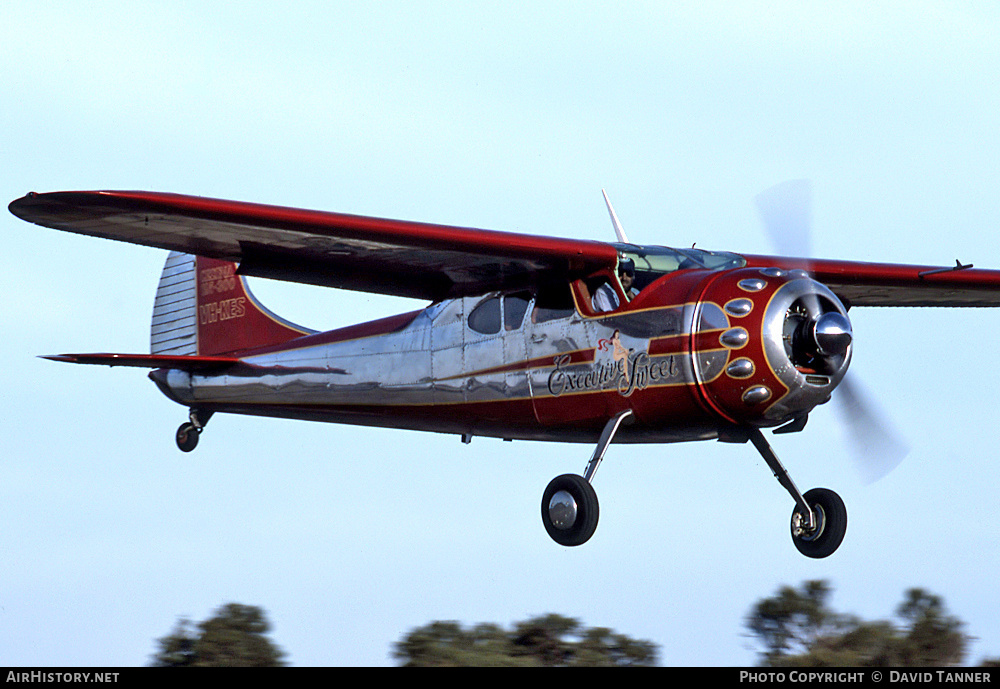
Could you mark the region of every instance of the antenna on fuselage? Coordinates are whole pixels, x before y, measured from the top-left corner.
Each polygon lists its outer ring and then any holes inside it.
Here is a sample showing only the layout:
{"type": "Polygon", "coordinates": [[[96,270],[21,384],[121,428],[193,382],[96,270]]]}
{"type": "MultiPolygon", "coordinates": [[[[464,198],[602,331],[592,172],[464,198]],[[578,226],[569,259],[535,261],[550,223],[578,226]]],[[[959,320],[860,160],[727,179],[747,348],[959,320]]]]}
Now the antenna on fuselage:
{"type": "Polygon", "coordinates": [[[602,194],[606,203],[609,213],[612,222],[617,236],[620,243],[629,243],[629,242],[607,195],[604,189],[602,189],[602,194]]]}

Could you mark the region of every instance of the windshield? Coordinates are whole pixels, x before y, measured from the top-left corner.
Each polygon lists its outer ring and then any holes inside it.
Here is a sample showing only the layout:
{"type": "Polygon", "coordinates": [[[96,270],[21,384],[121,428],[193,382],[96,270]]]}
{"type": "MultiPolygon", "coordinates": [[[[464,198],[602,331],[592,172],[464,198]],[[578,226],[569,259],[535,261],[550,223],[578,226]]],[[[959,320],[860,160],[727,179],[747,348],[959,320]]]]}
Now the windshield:
{"type": "Polygon", "coordinates": [[[744,267],[747,263],[741,256],[727,252],[715,252],[698,249],[677,249],[659,246],[643,246],[619,243],[614,245],[618,252],[635,262],[636,278],[646,285],[660,275],[678,270],[693,268],[713,270],[720,270],[744,267]]]}

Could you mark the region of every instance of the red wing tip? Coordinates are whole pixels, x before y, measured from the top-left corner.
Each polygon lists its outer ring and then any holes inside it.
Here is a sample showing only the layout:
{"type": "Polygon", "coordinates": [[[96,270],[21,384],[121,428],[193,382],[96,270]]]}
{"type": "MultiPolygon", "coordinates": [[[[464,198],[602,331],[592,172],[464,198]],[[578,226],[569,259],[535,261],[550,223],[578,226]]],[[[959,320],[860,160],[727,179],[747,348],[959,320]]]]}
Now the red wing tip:
{"type": "Polygon", "coordinates": [[[48,360],[55,361],[68,362],[72,363],[77,361],[77,357],[73,355],[62,354],[60,355],[41,355],[37,358],[42,358],[48,360]]]}
{"type": "Polygon", "coordinates": [[[135,356],[114,354],[105,354],[69,354],[47,355],[40,355],[39,358],[60,362],[75,363],[97,363],[109,365],[114,365],[116,361],[123,361],[135,359],[135,356]]]}
{"type": "Polygon", "coordinates": [[[171,355],[136,354],[92,353],[90,354],[72,354],[44,355],[39,357],[48,360],[71,363],[116,366],[124,366],[144,368],[174,368],[195,371],[222,368],[236,364],[240,362],[239,358],[220,356],[193,356],[171,355]]]}

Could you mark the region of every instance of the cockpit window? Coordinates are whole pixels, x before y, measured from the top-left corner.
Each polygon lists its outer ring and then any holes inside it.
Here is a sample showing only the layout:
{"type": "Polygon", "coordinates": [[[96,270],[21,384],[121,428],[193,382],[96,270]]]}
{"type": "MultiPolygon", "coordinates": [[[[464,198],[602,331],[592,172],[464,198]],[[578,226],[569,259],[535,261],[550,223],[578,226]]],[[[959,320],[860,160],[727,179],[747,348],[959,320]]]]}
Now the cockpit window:
{"type": "Polygon", "coordinates": [[[642,288],[663,274],[690,268],[713,270],[720,270],[744,267],[747,263],[741,256],[727,252],[715,252],[698,249],[679,249],[657,246],[642,246],[630,244],[614,244],[615,248],[624,256],[633,260],[635,264],[636,282],[642,288]]]}

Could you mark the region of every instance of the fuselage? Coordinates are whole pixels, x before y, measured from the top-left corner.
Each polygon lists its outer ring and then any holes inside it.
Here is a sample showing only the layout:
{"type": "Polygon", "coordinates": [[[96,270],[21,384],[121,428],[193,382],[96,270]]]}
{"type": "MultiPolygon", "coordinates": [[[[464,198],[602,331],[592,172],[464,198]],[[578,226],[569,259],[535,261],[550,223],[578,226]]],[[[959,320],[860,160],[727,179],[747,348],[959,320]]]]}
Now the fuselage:
{"type": "Polygon", "coordinates": [[[783,343],[782,329],[796,295],[811,293],[815,284],[804,276],[740,267],[726,270],[690,269],[654,276],[631,301],[620,290],[622,305],[611,313],[596,312],[590,299],[599,279],[539,289],[464,297],[437,302],[422,310],[328,332],[308,335],[275,346],[243,353],[238,365],[214,374],[162,369],[150,374],[166,395],[194,409],[413,429],[498,438],[594,442],[609,418],[626,409],[633,411],[615,442],[666,442],[712,438],[742,424],[776,426],[826,400],[843,371],[818,372],[793,362],[783,343]]]}

